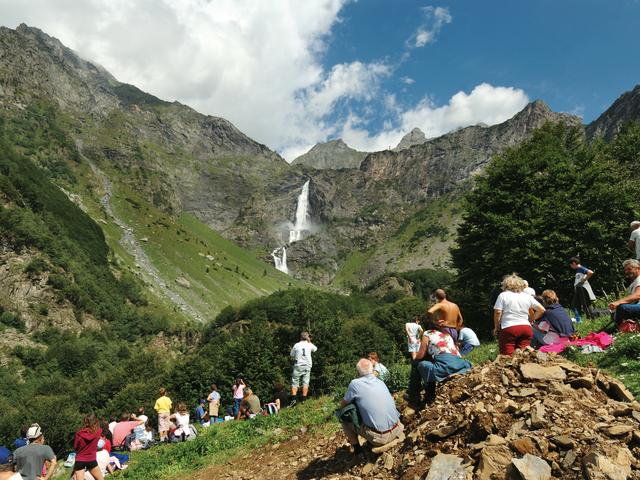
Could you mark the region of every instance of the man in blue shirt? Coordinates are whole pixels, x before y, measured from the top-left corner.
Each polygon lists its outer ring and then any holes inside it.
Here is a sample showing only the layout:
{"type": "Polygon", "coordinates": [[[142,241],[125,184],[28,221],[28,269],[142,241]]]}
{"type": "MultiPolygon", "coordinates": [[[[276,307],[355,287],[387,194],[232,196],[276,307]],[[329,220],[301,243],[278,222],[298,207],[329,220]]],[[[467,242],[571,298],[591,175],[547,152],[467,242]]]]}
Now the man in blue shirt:
{"type": "Polygon", "coordinates": [[[398,437],[403,433],[404,427],[399,418],[399,414],[396,408],[394,400],[384,382],[373,374],[373,366],[370,360],[363,358],[358,361],[356,368],[359,377],[351,381],[341,404],[341,408],[351,403],[355,404],[362,420],[360,427],[357,431],[353,424],[343,422],[342,426],[349,442],[354,448],[354,453],[362,452],[358,439],[359,434],[375,447],[385,445],[398,437]]]}

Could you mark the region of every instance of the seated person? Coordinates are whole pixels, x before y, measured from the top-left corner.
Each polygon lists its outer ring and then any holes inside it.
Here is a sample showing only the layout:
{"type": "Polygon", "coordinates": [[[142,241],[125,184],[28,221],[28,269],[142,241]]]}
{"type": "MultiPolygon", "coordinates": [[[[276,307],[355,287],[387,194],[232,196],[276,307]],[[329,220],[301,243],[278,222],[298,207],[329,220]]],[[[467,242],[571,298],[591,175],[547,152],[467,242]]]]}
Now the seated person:
{"type": "Polygon", "coordinates": [[[278,411],[287,406],[289,402],[289,393],[285,389],[284,385],[279,382],[275,384],[275,390],[273,402],[276,406],[278,411]]]}
{"type": "Polygon", "coordinates": [[[198,404],[195,410],[195,419],[200,425],[204,426],[209,424],[209,413],[204,409],[207,403],[205,399],[200,399],[198,404]]]}
{"type": "Polygon", "coordinates": [[[28,445],[18,448],[14,453],[14,458],[16,469],[20,474],[24,480],[35,480],[43,476],[46,480],[55,472],[56,462],[56,457],[50,446],[44,444],[44,436],[41,427],[37,424],[33,424],[28,428],[26,437],[29,441],[28,445]],[[43,470],[48,464],[46,476],[42,474],[43,470]]]}
{"type": "Polygon", "coordinates": [[[627,296],[620,299],[609,304],[609,309],[613,315],[617,327],[625,320],[630,319],[639,319],[640,317],[640,286],[640,261],[633,259],[629,259],[623,262],[624,275],[631,283],[627,290],[627,296]]]}
{"type": "Polygon", "coordinates": [[[237,419],[246,419],[255,417],[261,410],[261,405],[258,396],[254,394],[250,388],[246,387],[244,390],[244,395],[239,408],[237,419]]]}
{"type": "Polygon", "coordinates": [[[441,382],[451,375],[457,373],[465,373],[472,367],[468,361],[462,359],[452,337],[439,326],[431,320],[427,320],[425,324],[425,330],[422,336],[420,348],[415,359],[412,363],[408,391],[408,395],[411,406],[417,409],[421,408],[422,404],[420,400],[421,388],[420,381],[422,380],[426,393],[425,403],[432,403],[436,396],[436,382],[441,382]]]}
{"type": "Polygon", "coordinates": [[[342,427],[349,442],[353,447],[356,454],[362,453],[362,449],[359,443],[358,434],[364,438],[375,447],[385,445],[400,436],[405,429],[399,418],[399,414],[396,408],[394,400],[384,382],[373,374],[373,366],[370,360],[363,358],[358,361],[356,368],[358,377],[350,382],[346,393],[340,404],[341,408],[350,404],[354,404],[362,420],[357,430],[352,422],[342,422],[342,427]]]}
{"type": "Polygon", "coordinates": [[[371,362],[373,366],[373,374],[377,377],[384,381],[385,381],[390,371],[381,363],[380,364],[379,358],[377,352],[369,352],[368,358],[371,362]]]}
{"type": "Polygon", "coordinates": [[[479,340],[475,332],[471,329],[467,327],[464,327],[460,329],[458,336],[458,340],[459,352],[461,356],[465,356],[469,354],[472,350],[480,345],[479,340]]]}
{"type": "Polygon", "coordinates": [[[130,414],[124,413],[121,417],[121,419],[114,428],[113,435],[113,440],[112,447],[117,448],[121,448],[125,446],[125,441],[128,436],[132,434],[134,428],[145,423],[140,420],[129,420],[130,414]]]}
{"type": "Polygon", "coordinates": [[[13,463],[13,455],[9,449],[3,446],[0,446],[0,480],[22,480],[21,474],[14,472],[13,463]]]}
{"type": "Polygon", "coordinates": [[[533,327],[533,334],[535,342],[539,345],[544,345],[554,343],[552,340],[558,337],[546,335],[551,332],[560,337],[571,337],[575,332],[572,320],[566,312],[564,308],[560,303],[556,293],[552,290],[546,290],[542,292],[541,298],[545,311],[539,320],[533,327]]]}
{"type": "Polygon", "coordinates": [[[173,431],[173,435],[177,440],[181,441],[185,441],[191,434],[189,426],[190,420],[190,416],[186,404],[183,402],[181,402],[177,405],[175,414],[170,415],[170,419],[175,421],[177,428],[173,431]]]}

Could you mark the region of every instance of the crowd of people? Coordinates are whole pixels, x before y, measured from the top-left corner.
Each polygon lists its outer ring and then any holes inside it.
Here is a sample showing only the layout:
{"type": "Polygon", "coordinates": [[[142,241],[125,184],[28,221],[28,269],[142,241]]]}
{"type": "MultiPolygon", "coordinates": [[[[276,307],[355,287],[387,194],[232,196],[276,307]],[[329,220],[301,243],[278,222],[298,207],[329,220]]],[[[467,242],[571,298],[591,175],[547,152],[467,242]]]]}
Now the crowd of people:
{"type": "MultiPolygon", "coordinates": [[[[595,272],[582,264],[578,258],[571,258],[568,265],[575,271],[574,294],[571,304],[572,319],[561,304],[555,291],[548,289],[538,296],[525,280],[514,274],[505,276],[491,297],[493,334],[497,337],[500,355],[512,355],[516,349],[547,345],[575,335],[574,323],[581,323],[581,313],[590,318],[594,316],[592,306],[595,296],[589,282],[595,272]]],[[[118,422],[112,418],[109,424],[92,414],[86,416],[74,439],[74,451],[64,464],[70,467],[75,480],[90,479],[102,480],[105,475],[126,467],[127,455],[122,452],[149,448],[156,443],[189,441],[199,434],[191,421],[190,410],[185,402],[178,403],[175,408],[165,389],[161,388],[154,407],[157,417],[157,435],[142,406],[134,413],[124,413],[118,422]]],[[[433,305],[422,316],[418,316],[405,324],[407,351],[412,361],[406,398],[413,408],[420,409],[436,399],[436,385],[455,374],[462,374],[470,370],[471,364],[464,357],[481,344],[474,331],[465,326],[460,308],[448,299],[444,289],[436,289],[432,296],[433,305]]],[[[357,436],[365,438],[375,449],[400,437],[405,430],[386,382],[390,371],[381,363],[377,352],[373,351],[356,363],[357,378],[351,381],[337,413],[346,436],[356,454],[363,451],[357,436]]],[[[230,392],[233,402],[221,417],[221,396],[216,385],[212,384],[206,397],[197,401],[194,421],[203,428],[222,421],[251,419],[259,415],[275,414],[287,406],[291,407],[307,400],[313,364],[312,356],[317,350],[309,333],[305,331],[289,353],[293,361],[290,394],[278,383],[271,401],[262,406],[260,399],[241,377],[236,379],[230,392]]],[[[45,444],[44,434],[38,424],[32,424],[14,443],[14,452],[0,445],[0,480],[48,480],[56,470],[57,460],[51,448],[45,444]]],[[[615,326],[640,319],[640,260],[627,259],[623,264],[624,274],[631,283],[625,296],[608,304],[615,326]]],[[[633,222],[629,246],[640,258],[640,222],[633,222]]]]}

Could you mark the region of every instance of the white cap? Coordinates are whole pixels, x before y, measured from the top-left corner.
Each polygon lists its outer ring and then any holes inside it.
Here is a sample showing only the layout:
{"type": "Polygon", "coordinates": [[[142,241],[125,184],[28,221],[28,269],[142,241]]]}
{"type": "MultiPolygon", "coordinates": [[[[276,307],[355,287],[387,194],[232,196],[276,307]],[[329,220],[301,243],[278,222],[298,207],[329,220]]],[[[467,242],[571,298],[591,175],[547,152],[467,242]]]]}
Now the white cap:
{"type": "Polygon", "coordinates": [[[42,430],[40,426],[36,423],[37,424],[32,424],[27,431],[26,437],[30,440],[34,440],[42,436],[42,430]]]}

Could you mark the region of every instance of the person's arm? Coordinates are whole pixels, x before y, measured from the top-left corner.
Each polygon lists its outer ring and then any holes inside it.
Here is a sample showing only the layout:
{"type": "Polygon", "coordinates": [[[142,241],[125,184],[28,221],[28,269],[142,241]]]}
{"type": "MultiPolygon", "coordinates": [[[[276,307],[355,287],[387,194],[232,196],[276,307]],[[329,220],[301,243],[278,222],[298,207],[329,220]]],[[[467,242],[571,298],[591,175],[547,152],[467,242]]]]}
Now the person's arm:
{"type": "Polygon", "coordinates": [[[497,337],[500,330],[500,327],[501,319],[503,311],[500,309],[494,309],[494,324],[493,335],[497,337]]]}
{"type": "Polygon", "coordinates": [[[282,409],[281,408],[280,398],[279,400],[279,398],[275,398],[274,403],[275,403],[278,410],[282,409]]]}
{"type": "Polygon", "coordinates": [[[49,480],[55,474],[57,467],[57,460],[55,456],[55,455],[49,460],[50,464],[46,474],[44,478],[44,480],[49,480]]]}
{"type": "Polygon", "coordinates": [[[619,305],[623,304],[634,303],[640,301],[640,285],[635,288],[633,292],[629,295],[620,299],[609,304],[609,310],[615,310],[619,305]]]}
{"type": "Polygon", "coordinates": [[[627,244],[627,246],[630,251],[635,253],[636,249],[636,244],[635,240],[631,239],[630,239],[627,244]]]}
{"type": "Polygon", "coordinates": [[[587,281],[592,277],[594,272],[591,270],[587,269],[587,271],[581,281],[581,284],[583,284],[587,281]]]}
{"type": "Polygon", "coordinates": [[[462,315],[460,311],[458,313],[457,324],[456,328],[458,331],[462,329],[464,324],[462,315]]]}
{"type": "Polygon", "coordinates": [[[292,348],[290,352],[290,356],[291,358],[295,358],[295,346],[293,347],[292,348]]]}
{"type": "Polygon", "coordinates": [[[545,310],[543,306],[536,302],[537,304],[533,305],[532,308],[533,311],[530,313],[530,317],[529,320],[532,324],[542,317],[542,316],[545,312],[545,310]]]}
{"type": "Polygon", "coordinates": [[[109,462],[106,467],[109,474],[113,474],[114,473],[114,469],[110,462],[109,462]]]}
{"type": "Polygon", "coordinates": [[[428,348],[429,342],[429,338],[423,335],[421,338],[421,341],[420,348],[416,355],[415,360],[422,360],[425,358],[428,348]]]}

